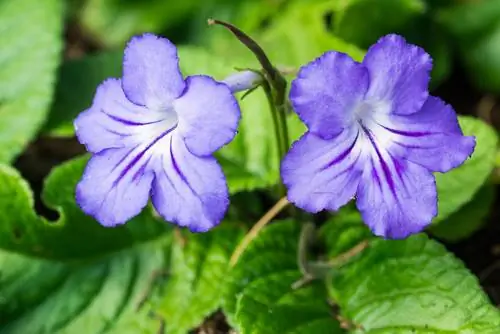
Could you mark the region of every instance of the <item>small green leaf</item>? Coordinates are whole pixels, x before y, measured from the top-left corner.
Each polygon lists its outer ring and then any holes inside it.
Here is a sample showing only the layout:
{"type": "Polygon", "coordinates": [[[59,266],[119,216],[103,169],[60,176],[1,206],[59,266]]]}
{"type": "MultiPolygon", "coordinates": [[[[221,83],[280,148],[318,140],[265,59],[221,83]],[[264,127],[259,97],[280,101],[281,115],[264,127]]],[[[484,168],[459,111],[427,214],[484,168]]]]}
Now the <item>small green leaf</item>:
{"type": "Polygon", "coordinates": [[[463,206],[457,211],[438,223],[430,226],[429,231],[438,238],[451,242],[456,242],[466,238],[482,227],[495,199],[495,190],[494,186],[490,184],[487,184],[477,192],[472,200],[463,206]]]}
{"type": "Polygon", "coordinates": [[[180,22],[198,5],[197,1],[190,0],[176,1],[150,0],[146,2],[136,1],[110,0],[87,0],[80,15],[80,20],[84,28],[96,39],[101,43],[108,46],[118,46],[122,47],[127,40],[133,35],[145,32],[158,33],[175,24],[180,22]]]}
{"type": "Polygon", "coordinates": [[[291,221],[279,221],[263,230],[252,242],[244,252],[231,272],[224,296],[224,311],[230,322],[236,325],[242,334],[289,333],[342,333],[338,323],[332,316],[330,307],[326,299],[326,292],[322,284],[315,282],[296,290],[291,289],[291,285],[302,277],[297,264],[298,239],[301,225],[291,221]]]}
{"type": "Polygon", "coordinates": [[[230,223],[226,223],[207,233],[201,234],[194,234],[187,232],[174,239],[174,243],[172,252],[170,278],[165,286],[161,287],[157,293],[154,309],[157,314],[166,320],[166,333],[186,333],[191,329],[199,325],[207,317],[221,306],[222,293],[229,268],[229,259],[236,244],[242,235],[243,229],[239,226],[230,223]]]}
{"type": "Polygon", "coordinates": [[[55,83],[56,72],[60,57],[63,14],[63,5],[61,0],[21,0],[17,1],[0,1],[0,45],[2,45],[0,52],[0,112],[2,119],[0,123],[0,162],[11,162],[23,149],[36,134],[42,124],[49,109],[55,83]]]}
{"type": "MultiPolygon", "coordinates": [[[[115,228],[104,228],[90,217],[83,214],[76,204],[74,198],[74,188],[83,170],[87,158],[79,158],[56,168],[46,181],[43,197],[47,205],[58,210],[60,217],[57,222],[50,222],[36,215],[33,209],[33,196],[28,186],[12,168],[0,165],[0,198],[0,294],[0,334],[31,333],[83,333],[111,332],[113,326],[125,319],[133,321],[139,307],[147,296],[156,273],[163,271],[168,261],[169,225],[155,219],[148,209],[124,226],[115,228]]],[[[148,319],[153,327],[159,328],[158,319],[148,319]]]]}
{"type": "Polygon", "coordinates": [[[444,174],[440,173],[436,173],[436,178],[438,193],[438,217],[435,218],[435,222],[442,220],[457,210],[472,199],[474,195],[486,181],[494,168],[494,163],[498,139],[495,130],[481,120],[465,116],[459,116],[459,122],[465,136],[476,136],[476,147],[472,157],[461,166],[444,174]]]}
{"type": "Polygon", "coordinates": [[[343,316],[361,329],[355,333],[385,333],[390,334],[405,333],[498,333],[500,326],[500,313],[490,302],[480,287],[476,278],[452,255],[440,244],[427,238],[423,233],[404,240],[388,240],[378,239],[371,242],[369,247],[361,253],[360,258],[347,264],[335,273],[330,283],[331,296],[340,307],[343,316]]]}

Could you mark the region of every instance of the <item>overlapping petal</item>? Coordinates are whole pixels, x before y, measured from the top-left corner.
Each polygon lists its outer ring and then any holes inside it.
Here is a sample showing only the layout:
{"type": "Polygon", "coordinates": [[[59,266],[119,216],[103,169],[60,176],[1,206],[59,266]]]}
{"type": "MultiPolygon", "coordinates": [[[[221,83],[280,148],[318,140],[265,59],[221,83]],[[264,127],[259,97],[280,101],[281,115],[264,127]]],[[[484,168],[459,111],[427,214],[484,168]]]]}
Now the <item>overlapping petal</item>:
{"type": "Polygon", "coordinates": [[[364,95],[368,88],[369,80],[368,72],[364,66],[354,61],[347,55],[332,51],[326,53],[307,65],[301,68],[296,79],[292,83],[290,94],[290,99],[295,111],[311,132],[325,139],[333,138],[345,128],[351,125],[354,119],[353,112],[353,107],[364,95]]]}
{"type": "Polygon", "coordinates": [[[167,39],[150,34],[146,34],[132,38],[125,50],[123,69],[123,88],[125,93],[129,100],[138,105],[145,106],[154,110],[158,110],[170,107],[173,100],[180,96],[185,88],[185,83],[179,68],[179,61],[176,47],[167,39]]]}
{"type": "Polygon", "coordinates": [[[337,53],[327,53],[302,68],[298,78],[294,81],[290,95],[295,111],[309,128],[309,132],[294,144],[282,164],[282,178],[288,189],[288,198],[299,207],[313,213],[323,209],[336,210],[354,196],[365,221],[377,235],[394,238],[402,238],[422,230],[437,215],[437,194],[433,172],[445,172],[462,164],[474,152],[475,138],[463,136],[453,109],[437,98],[428,95],[428,86],[432,64],[430,56],[422,49],[414,45],[407,44],[403,38],[395,35],[389,35],[382,38],[369,49],[362,64],[355,64],[348,58],[339,57],[337,53]]]}
{"type": "Polygon", "coordinates": [[[155,133],[155,129],[165,127],[171,127],[176,124],[175,115],[166,113],[155,112],[134,104],[129,101],[124,94],[122,89],[120,80],[116,79],[108,79],[101,84],[98,88],[92,105],[89,109],[81,113],[74,122],[77,136],[80,142],[85,145],[88,151],[95,153],[111,148],[120,148],[134,146],[148,138],[155,133]]]}
{"type": "Polygon", "coordinates": [[[364,58],[363,63],[369,71],[370,82],[370,86],[366,95],[366,100],[383,101],[389,104],[387,112],[403,115],[407,115],[416,112],[422,107],[428,96],[428,85],[430,78],[430,73],[432,66],[432,59],[422,48],[407,43],[403,37],[391,34],[381,38],[379,41],[370,48],[364,58]]]}
{"type": "Polygon", "coordinates": [[[309,212],[317,212],[325,209],[336,210],[352,199],[355,194],[363,168],[362,141],[358,140],[360,134],[356,128],[352,127],[343,131],[331,140],[325,140],[311,133],[307,133],[299,140],[295,142],[282,163],[281,174],[284,183],[288,189],[288,199],[299,207],[309,212]]]}
{"type": "Polygon", "coordinates": [[[86,168],[83,176],[76,189],[76,198],[77,202],[85,213],[94,217],[104,226],[114,226],[122,224],[139,213],[147,204],[152,181],[154,176],[152,172],[148,170],[150,161],[150,153],[144,151],[144,147],[137,147],[132,149],[126,148],[114,148],[105,150],[93,155],[86,168]]]}
{"type": "Polygon", "coordinates": [[[392,238],[405,238],[411,234],[419,232],[426,227],[437,213],[437,197],[435,181],[434,177],[430,171],[423,167],[408,161],[394,159],[389,154],[380,152],[380,155],[372,152],[371,157],[365,169],[357,190],[357,206],[361,213],[364,221],[376,235],[392,238]]]}
{"type": "Polygon", "coordinates": [[[200,156],[205,156],[209,155],[231,141],[234,137],[236,133],[240,116],[239,106],[235,98],[228,87],[224,84],[219,83],[207,76],[198,75],[189,77],[186,80],[187,89],[181,97],[174,102],[173,106],[177,113],[179,118],[179,131],[183,137],[188,149],[193,153],[200,156]]]}
{"type": "Polygon", "coordinates": [[[190,152],[180,136],[176,135],[169,137],[167,151],[162,155],[157,157],[154,170],[155,176],[151,193],[153,204],[156,209],[164,219],[189,228],[192,232],[201,232],[206,231],[218,224],[222,219],[227,209],[229,203],[227,186],[221,168],[213,157],[199,157],[190,152]]]}
{"type": "Polygon", "coordinates": [[[387,131],[395,145],[391,146],[390,151],[395,155],[409,160],[435,172],[446,172],[461,165],[473,153],[475,146],[475,138],[463,135],[458,123],[457,118],[452,108],[439,99],[431,96],[427,100],[421,110],[416,113],[405,116],[395,116],[387,118],[386,122],[382,122],[381,126],[387,131]]]}

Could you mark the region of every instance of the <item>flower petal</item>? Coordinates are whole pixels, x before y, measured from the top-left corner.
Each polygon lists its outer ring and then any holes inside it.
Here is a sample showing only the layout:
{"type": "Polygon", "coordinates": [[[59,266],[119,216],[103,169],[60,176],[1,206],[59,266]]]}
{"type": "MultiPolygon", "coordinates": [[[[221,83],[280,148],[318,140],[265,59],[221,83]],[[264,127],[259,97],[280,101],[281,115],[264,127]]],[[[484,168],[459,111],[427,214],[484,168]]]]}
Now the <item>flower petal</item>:
{"type": "Polygon", "coordinates": [[[154,174],[148,169],[149,157],[140,147],[135,149],[109,149],[93,155],[86,168],[83,177],[76,187],[76,201],[85,213],[92,216],[100,223],[105,226],[114,226],[122,224],[138,214],[147,204],[154,174]]]}
{"type": "Polygon", "coordinates": [[[284,159],[281,166],[281,175],[284,183],[288,189],[288,199],[297,206],[311,213],[315,213],[324,209],[337,210],[353,198],[357,188],[362,170],[361,151],[361,141],[359,141],[359,132],[353,127],[343,131],[332,140],[324,140],[314,134],[308,132],[294,144],[284,159]]]}
{"type": "Polygon", "coordinates": [[[98,88],[92,106],[87,110],[81,113],[74,122],[77,137],[80,142],[85,145],[88,151],[95,153],[111,148],[120,148],[133,146],[143,141],[155,133],[154,129],[159,128],[172,127],[175,122],[168,118],[168,114],[150,111],[142,107],[136,105],[127,100],[123,92],[120,81],[116,79],[108,79],[101,84],[98,88]]]}
{"type": "Polygon", "coordinates": [[[405,39],[397,35],[392,34],[381,38],[377,43],[370,47],[364,59],[363,64],[368,68],[370,79],[370,86],[366,98],[369,100],[380,101],[384,101],[391,104],[390,112],[404,115],[416,112],[422,107],[428,96],[428,85],[430,78],[430,73],[432,66],[432,59],[423,49],[417,46],[406,43],[405,39]]]}
{"type": "Polygon", "coordinates": [[[356,102],[363,97],[368,88],[369,79],[367,69],[362,65],[354,61],[346,54],[330,51],[301,68],[296,79],[292,83],[290,94],[290,99],[296,112],[312,133],[317,135],[324,139],[332,138],[338,134],[345,128],[351,125],[353,120],[353,110],[356,102]]]}
{"type": "Polygon", "coordinates": [[[435,172],[446,172],[461,165],[473,153],[475,146],[475,138],[463,135],[458,123],[456,114],[451,107],[438,98],[430,96],[427,100],[421,110],[416,113],[405,116],[389,116],[386,123],[381,125],[391,134],[392,140],[396,144],[390,149],[393,155],[405,158],[435,172]]]}
{"type": "Polygon", "coordinates": [[[133,103],[153,109],[160,109],[169,107],[173,100],[182,94],[185,84],[179,66],[179,61],[176,48],[168,39],[159,37],[152,34],[144,34],[141,36],[133,37],[128,44],[125,50],[123,69],[123,88],[126,95],[133,103]]]}
{"type": "Polygon", "coordinates": [[[207,76],[198,75],[189,77],[186,79],[187,89],[183,95],[173,103],[179,118],[179,130],[185,141],[187,148],[193,153],[200,156],[205,156],[210,155],[215,151],[232,140],[236,133],[240,116],[240,110],[237,102],[230,90],[225,84],[219,83],[207,76]]]}
{"type": "Polygon", "coordinates": [[[408,161],[394,159],[386,152],[378,151],[371,155],[370,161],[366,166],[357,191],[357,206],[360,211],[365,222],[377,236],[392,238],[405,238],[411,234],[419,232],[430,223],[437,213],[437,197],[435,181],[434,177],[430,171],[423,167],[408,161]]]}
{"type": "Polygon", "coordinates": [[[155,177],[151,194],[154,206],[163,218],[182,226],[187,226],[192,232],[201,232],[209,230],[222,220],[229,204],[227,185],[221,169],[214,157],[198,157],[190,152],[180,136],[174,135],[169,138],[169,146],[165,154],[156,162],[155,171],[155,177]]]}

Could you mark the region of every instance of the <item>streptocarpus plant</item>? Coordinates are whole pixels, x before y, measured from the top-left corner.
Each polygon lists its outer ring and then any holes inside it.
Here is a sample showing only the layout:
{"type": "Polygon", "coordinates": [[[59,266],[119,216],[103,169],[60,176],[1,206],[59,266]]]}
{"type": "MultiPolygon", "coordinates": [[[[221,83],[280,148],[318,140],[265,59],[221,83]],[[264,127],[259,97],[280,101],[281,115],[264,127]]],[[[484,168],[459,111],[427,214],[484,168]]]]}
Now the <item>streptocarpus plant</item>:
{"type": "MultiPolygon", "coordinates": [[[[290,202],[310,213],[326,210],[335,211],[354,199],[365,223],[375,235],[390,239],[404,239],[423,230],[436,215],[438,202],[434,172],[444,173],[463,164],[473,153],[476,143],[474,137],[463,135],[454,110],[439,99],[429,95],[428,86],[432,60],[425,51],[396,35],[386,35],[371,47],[362,63],[357,63],[347,55],[334,51],[327,52],[302,67],[292,82],[288,101],[286,97],[287,81],[256,42],[232,25],[218,21],[210,21],[226,27],[255,54],[263,68],[243,70],[220,81],[203,75],[182,78],[176,48],[167,39],[149,34],[133,38],[125,50],[123,79],[107,79],[97,90],[92,106],[77,118],[75,125],[78,138],[93,155],[76,190],[78,205],[106,228],[123,224],[142,210],[151,198],[154,208],[167,221],[196,232],[205,232],[222,222],[230,201],[224,174],[212,154],[237,136],[240,109],[233,95],[244,90],[248,94],[261,87],[265,92],[274,118],[267,131],[274,131],[281,160],[282,189],[287,193],[251,230],[233,253],[231,265],[245,266],[237,262],[260,230],[290,202]],[[290,105],[307,127],[307,132],[289,148],[286,116],[290,105]]],[[[366,239],[334,261],[307,263],[307,240],[311,239],[311,224],[306,223],[297,249],[299,265],[303,278],[293,276],[286,288],[299,289],[316,278],[332,280],[332,269],[344,264],[371,245],[366,239]]],[[[238,300],[240,310],[246,308],[240,296],[232,296],[238,300]]],[[[347,322],[348,329],[359,329],[356,324],[347,322]]],[[[244,316],[239,325],[246,332],[244,316]]]]}

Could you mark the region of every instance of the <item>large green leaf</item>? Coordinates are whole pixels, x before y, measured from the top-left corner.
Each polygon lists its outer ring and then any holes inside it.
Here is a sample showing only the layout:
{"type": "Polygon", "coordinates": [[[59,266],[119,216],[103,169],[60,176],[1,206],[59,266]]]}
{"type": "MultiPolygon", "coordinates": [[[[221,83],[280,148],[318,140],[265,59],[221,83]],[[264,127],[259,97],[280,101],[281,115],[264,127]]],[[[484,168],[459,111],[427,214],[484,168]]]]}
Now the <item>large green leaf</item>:
{"type": "MultiPolygon", "coordinates": [[[[47,180],[43,195],[46,204],[58,210],[60,217],[55,223],[38,216],[33,209],[33,196],[28,186],[12,168],[0,166],[0,198],[0,291],[0,333],[103,333],[113,332],[113,327],[126,319],[131,322],[145,317],[136,312],[147,295],[156,273],[164,269],[168,260],[169,228],[167,224],[157,221],[148,209],[124,226],[111,229],[102,227],[92,219],[81,212],[74,201],[74,187],[81,175],[86,159],[80,158],[56,168],[47,180]]],[[[158,320],[145,318],[150,326],[159,328],[158,320]]]]}
{"type": "Polygon", "coordinates": [[[205,234],[194,234],[187,232],[176,236],[173,245],[170,272],[171,276],[166,285],[158,289],[154,308],[157,314],[166,320],[166,332],[170,334],[179,333],[186,333],[191,329],[199,325],[207,317],[221,306],[222,293],[229,268],[229,259],[236,244],[242,235],[244,230],[239,226],[227,223],[205,234]]]}
{"type": "MultiPolygon", "coordinates": [[[[343,317],[350,321],[353,327],[361,328],[354,333],[385,333],[389,334],[406,333],[497,333],[500,329],[500,313],[491,303],[480,287],[477,279],[465,268],[463,264],[438,243],[430,239],[423,234],[418,234],[404,240],[394,240],[372,239],[367,249],[362,252],[356,260],[350,262],[336,271],[329,282],[331,295],[340,308],[343,317]]],[[[330,243],[336,235],[330,235],[330,243]]],[[[334,219],[330,224],[337,224],[334,219]]],[[[337,238],[343,238],[336,233],[337,238]]]]}
{"type": "Polygon", "coordinates": [[[107,78],[112,77],[121,77],[123,52],[104,52],[102,53],[88,56],[74,60],[69,60],[63,63],[59,72],[59,79],[56,90],[54,101],[47,121],[43,130],[57,136],[71,136],[74,134],[73,119],[82,111],[86,109],[91,105],[97,86],[107,78]]]}
{"type": "Polygon", "coordinates": [[[0,4],[0,68],[0,112],[2,119],[0,123],[0,162],[10,162],[20,153],[25,146],[35,135],[44,120],[49,108],[52,97],[56,71],[59,61],[61,42],[63,11],[61,0],[20,0],[16,1],[2,0],[0,4]]]}
{"type": "Polygon", "coordinates": [[[476,148],[471,158],[466,161],[463,165],[449,172],[442,174],[436,172],[436,178],[438,193],[438,207],[439,211],[438,216],[434,221],[439,221],[445,218],[471,200],[474,195],[489,177],[494,167],[498,138],[494,129],[479,119],[465,116],[459,116],[459,123],[465,135],[476,137],[476,148]]]}
{"type": "Polygon", "coordinates": [[[224,311],[231,323],[235,324],[242,334],[253,333],[257,334],[272,333],[327,333],[331,334],[344,332],[340,329],[338,322],[332,317],[330,308],[327,302],[324,286],[317,281],[299,289],[292,289],[291,285],[302,277],[297,264],[298,241],[301,225],[291,221],[279,221],[263,230],[252,242],[242,255],[230,274],[224,295],[224,311]]]}
{"type": "Polygon", "coordinates": [[[438,238],[451,242],[456,242],[466,238],[479,229],[484,225],[485,221],[489,214],[495,199],[495,187],[491,184],[486,184],[477,192],[472,200],[463,206],[457,211],[452,214],[445,219],[437,223],[430,226],[429,231],[438,238]]]}

